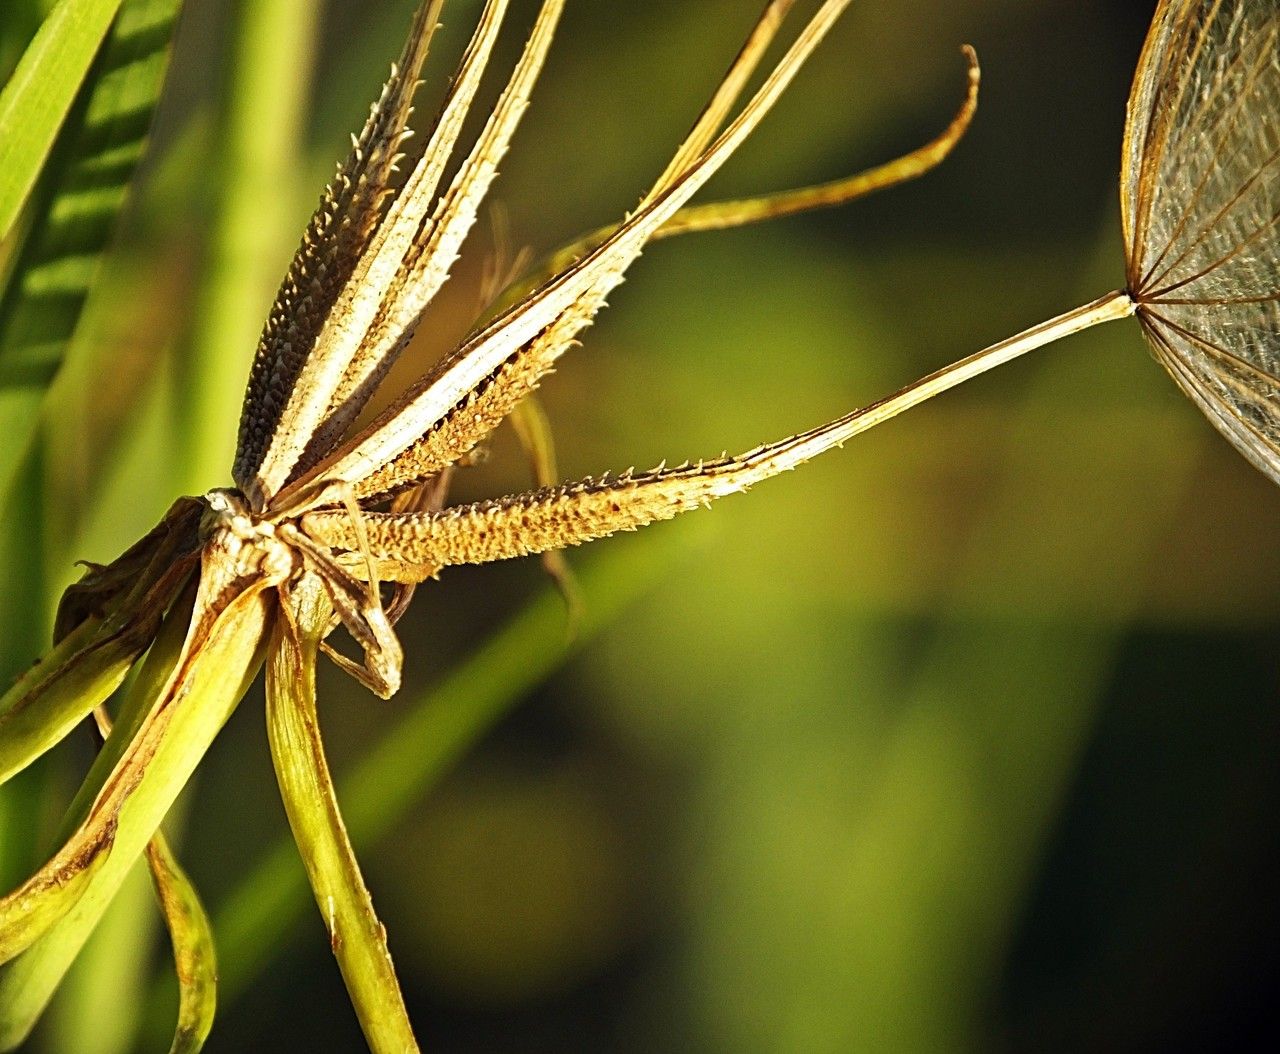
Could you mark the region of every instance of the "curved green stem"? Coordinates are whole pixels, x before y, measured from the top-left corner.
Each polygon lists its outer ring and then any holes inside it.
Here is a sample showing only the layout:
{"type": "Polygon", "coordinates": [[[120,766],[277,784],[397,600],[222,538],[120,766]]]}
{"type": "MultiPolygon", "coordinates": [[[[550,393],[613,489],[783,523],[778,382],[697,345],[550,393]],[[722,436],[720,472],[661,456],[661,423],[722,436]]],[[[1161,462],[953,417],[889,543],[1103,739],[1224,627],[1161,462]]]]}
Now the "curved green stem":
{"type": "Polygon", "coordinates": [[[418,1050],[386,943],[385,931],[374,910],[340,812],[320,734],[315,701],[315,666],[320,642],[329,627],[331,609],[315,578],[292,590],[292,604],[283,604],[272,638],[266,678],[267,721],[271,753],[288,819],[336,958],[364,1034],[374,1054],[401,1054],[418,1050]]]}

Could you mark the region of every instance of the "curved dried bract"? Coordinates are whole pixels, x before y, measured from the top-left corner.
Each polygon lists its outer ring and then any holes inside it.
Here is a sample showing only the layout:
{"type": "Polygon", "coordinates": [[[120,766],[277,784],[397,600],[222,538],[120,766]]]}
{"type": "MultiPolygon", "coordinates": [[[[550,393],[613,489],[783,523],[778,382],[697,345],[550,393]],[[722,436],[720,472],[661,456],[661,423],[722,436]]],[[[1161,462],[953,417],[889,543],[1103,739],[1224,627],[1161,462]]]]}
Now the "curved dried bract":
{"type": "Polygon", "coordinates": [[[608,293],[621,282],[627,268],[639,256],[647,240],[695,194],[755,128],[850,1],[827,0],[749,103],[699,160],[587,256],[512,308],[435,368],[364,431],[338,449],[330,460],[316,470],[316,476],[350,482],[362,498],[415,482],[444,466],[426,464],[412,452],[419,439],[465,407],[476,392],[485,388],[498,371],[547,330],[555,330],[556,337],[542,357],[546,369],[603,305],[608,293]]]}
{"type": "Polygon", "coordinates": [[[406,44],[349,155],[324,193],[298,248],[263,329],[245,394],[232,475],[238,485],[246,489],[254,479],[297,381],[340,294],[360,260],[376,230],[404,140],[413,97],[443,0],[430,0],[418,7],[406,44]]]}
{"type": "Polygon", "coordinates": [[[919,178],[941,164],[965,135],[977,111],[981,72],[976,50],[967,44],[961,49],[967,65],[968,84],[963,102],[947,127],[934,139],[903,155],[855,174],[822,183],[755,197],[688,206],[677,214],[654,235],[654,240],[690,233],[738,227],[844,204],[878,191],[919,178]]]}
{"type": "Polygon", "coordinates": [[[1280,483],[1280,207],[1280,0],[1164,0],[1157,12],[1130,98],[1122,191],[1128,284],[1155,355],[1222,433],[1263,472],[1280,483]]]}
{"type": "Polygon", "coordinates": [[[444,170],[451,157],[491,55],[507,8],[507,0],[487,0],[430,136],[403,187],[396,191],[376,234],[354,266],[317,335],[306,365],[293,384],[257,471],[244,490],[254,508],[261,511],[296,470],[300,459],[310,456],[313,460],[328,450],[317,441],[316,432],[332,412],[345,379],[354,371],[358,373],[374,354],[368,347],[370,330],[384,302],[403,283],[402,266],[415,247],[431,235],[434,224],[431,208],[444,170]]]}
{"type": "Polygon", "coordinates": [[[429,215],[426,200],[408,209],[408,216],[430,216],[415,223],[416,233],[399,257],[398,266],[377,309],[330,400],[326,418],[320,422],[306,452],[290,474],[294,478],[313,465],[336,445],[357,417],[412,336],[420,317],[444,284],[477,217],[478,209],[498,173],[498,167],[528,106],[531,93],[543,65],[565,0],[545,0],[522,56],[472,149],[429,215]]]}
{"type": "Polygon", "coordinates": [[[217,960],[210,920],[193,882],[182,867],[163,833],[158,832],[147,845],[146,854],[153,886],[169,935],[178,987],[178,1010],[169,1054],[199,1054],[212,1028],[217,1004],[217,960]]]}

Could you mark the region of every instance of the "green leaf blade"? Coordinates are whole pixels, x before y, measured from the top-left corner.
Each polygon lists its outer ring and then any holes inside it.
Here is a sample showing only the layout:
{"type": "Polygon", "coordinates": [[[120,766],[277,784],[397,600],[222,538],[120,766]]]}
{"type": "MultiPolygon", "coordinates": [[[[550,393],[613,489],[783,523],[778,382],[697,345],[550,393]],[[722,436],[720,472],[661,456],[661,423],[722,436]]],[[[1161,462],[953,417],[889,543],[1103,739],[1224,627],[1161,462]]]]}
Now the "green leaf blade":
{"type": "Polygon", "coordinates": [[[44,21],[0,95],[0,239],[9,234],[38,177],[63,122],[122,0],[62,0],[44,21]]]}
{"type": "MultiPolygon", "coordinates": [[[[47,388],[60,369],[146,147],[152,119],[168,68],[170,43],[181,0],[93,0],[117,17],[101,26],[107,40],[93,63],[81,72],[58,124],[56,146],[50,138],[29,181],[44,173],[31,210],[31,226],[18,255],[0,303],[0,428],[8,439],[0,454],[0,495],[6,495],[23,457],[31,448],[47,388]]],[[[4,230],[5,181],[18,178],[7,159],[22,144],[9,141],[5,119],[21,121],[22,111],[5,112],[12,81],[0,101],[0,231],[4,230]]],[[[88,7],[82,0],[64,0],[42,27],[41,34],[67,6],[88,7]]],[[[32,186],[25,186],[21,200],[30,198],[32,186]]]]}
{"type": "Polygon", "coordinates": [[[64,846],[20,888],[0,900],[0,962],[20,953],[0,977],[0,1050],[10,1050],[22,1043],[65,973],[232,710],[245,694],[260,664],[270,607],[260,590],[247,589],[214,612],[197,602],[195,645],[189,647],[187,612],[179,610],[166,621],[115,727],[70,810],[64,846]]]}

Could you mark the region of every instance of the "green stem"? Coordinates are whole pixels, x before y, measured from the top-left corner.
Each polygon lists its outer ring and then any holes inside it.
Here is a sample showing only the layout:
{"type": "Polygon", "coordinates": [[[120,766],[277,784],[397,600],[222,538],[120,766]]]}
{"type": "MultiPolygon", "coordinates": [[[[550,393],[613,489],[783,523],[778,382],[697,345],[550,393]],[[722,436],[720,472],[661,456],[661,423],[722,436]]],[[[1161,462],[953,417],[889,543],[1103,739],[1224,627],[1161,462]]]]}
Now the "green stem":
{"type": "Polygon", "coordinates": [[[315,579],[292,589],[293,609],[282,608],[272,639],[266,679],[267,724],[272,757],[288,820],[348,992],[366,1039],[374,1054],[404,1054],[418,1050],[387,946],[385,930],[375,912],[341,816],[320,733],[315,701],[315,669],[320,641],[327,632],[332,611],[315,579]]]}

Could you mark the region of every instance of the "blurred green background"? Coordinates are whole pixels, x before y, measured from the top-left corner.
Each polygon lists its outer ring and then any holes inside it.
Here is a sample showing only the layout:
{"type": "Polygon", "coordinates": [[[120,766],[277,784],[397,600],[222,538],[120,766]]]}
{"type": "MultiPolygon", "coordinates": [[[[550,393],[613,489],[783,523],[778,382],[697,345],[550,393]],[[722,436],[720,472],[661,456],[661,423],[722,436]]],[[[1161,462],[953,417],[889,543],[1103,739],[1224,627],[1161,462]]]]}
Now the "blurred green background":
{"type": "MultiPolygon", "coordinates": [[[[361,851],[423,1046],[442,1051],[1230,1050],[1254,1027],[1273,1027],[1276,915],[1280,493],[1239,458],[1151,361],[1136,325],[1124,321],[1035,354],[715,510],[573,553],[592,612],[578,642],[564,650],[555,599],[536,562],[454,570],[422,591],[402,626],[405,691],[382,704],[330,667],[319,686],[334,769],[347,773],[425,699],[423,713],[463,714],[456,763],[361,851]],[[448,709],[432,711],[429,693],[472,655],[448,709]]],[[[1124,100],[1153,2],[1132,0],[859,0],[708,198],[828,179],[891,158],[939,132],[960,100],[960,43],[975,44],[985,69],[979,118],[953,159],[915,183],[836,211],[652,246],[587,337],[544,388],[566,478],[741,449],[802,429],[1116,286],[1123,280],[1116,185],[1124,100]]],[[[186,0],[167,95],[135,197],[46,408],[42,444],[25,466],[24,499],[3,509],[8,585],[0,615],[9,672],[36,655],[45,634],[36,598],[49,609],[76,558],[106,560],[150,525],[178,493],[225,484],[249,354],[301,226],[397,52],[410,0],[186,0]]],[[[404,380],[462,336],[481,309],[482,273],[507,229],[511,249],[544,250],[622,215],[663,167],[762,6],[761,0],[573,1],[492,201],[397,379],[404,380]]],[[[254,693],[220,737],[183,805],[181,853],[219,922],[227,989],[208,1050],[361,1049],[354,1020],[315,911],[239,913],[264,856],[285,832],[254,693]]],[[[32,1049],[110,1052],[162,1048],[169,1006],[148,978],[168,968],[142,883],[111,918],[32,1049]]],[[[457,481],[461,501],[528,485],[526,464],[509,433],[457,481]]],[[[480,5],[450,0],[419,113],[429,115],[480,5]]],[[[10,3],[0,13],[0,72],[6,74],[39,19],[39,1],[10,3]]],[[[531,24],[533,0],[515,0],[495,72],[506,71],[531,24]]],[[[57,787],[82,763],[86,743],[39,778],[57,787]]],[[[416,755],[401,751],[398,778],[412,775],[416,755]]]]}

